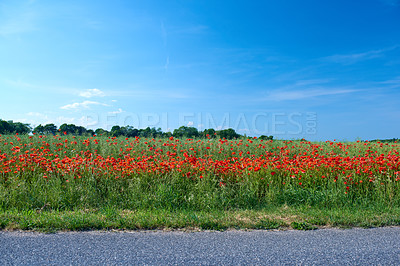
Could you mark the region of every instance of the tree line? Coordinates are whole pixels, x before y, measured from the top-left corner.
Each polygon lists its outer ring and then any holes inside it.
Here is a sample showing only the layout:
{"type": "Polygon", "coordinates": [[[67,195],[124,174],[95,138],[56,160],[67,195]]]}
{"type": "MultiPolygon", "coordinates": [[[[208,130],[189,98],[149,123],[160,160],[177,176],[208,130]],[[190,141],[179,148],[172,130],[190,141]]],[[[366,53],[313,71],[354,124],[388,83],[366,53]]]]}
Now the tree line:
{"type": "Polygon", "coordinates": [[[370,140],[370,142],[374,142],[389,143],[400,142],[400,139],[398,138],[393,138],[391,139],[378,139],[370,140]]]}
{"type": "MultiPolygon", "coordinates": [[[[164,137],[191,138],[220,138],[233,139],[243,137],[247,137],[239,134],[232,128],[220,130],[211,129],[199,130],[194,127],[182,126],[172,132],[164,132],[159,128],[151,127],[153,128],[148,127],[144,129],[138,129],[131,126],[120,126],[116,125],[112,127],[110,131],[100,128],[94,130],[72,124],[67,124],[65,123],[58,127],[54,124],[39,125],[33,128],[28,124],[10,121],[5,121],[0,119],[0,134],[27,134],[31,133],[43,135],[67,134],[83,136],[103,135],[104,136],[118,137],[122,136],[127,137],[150,137],[159,138],[164,137]]],[[[263,135],[258,138],[269,140],[273,140],[273,136],[265,136],[263,135]]]]}

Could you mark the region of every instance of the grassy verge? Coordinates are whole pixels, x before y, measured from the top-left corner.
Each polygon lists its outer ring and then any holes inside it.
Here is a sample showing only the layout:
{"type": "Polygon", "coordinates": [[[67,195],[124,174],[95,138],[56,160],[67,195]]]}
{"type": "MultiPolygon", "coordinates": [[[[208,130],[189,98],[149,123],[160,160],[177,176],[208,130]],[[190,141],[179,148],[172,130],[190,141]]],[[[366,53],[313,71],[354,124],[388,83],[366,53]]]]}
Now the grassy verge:
{"type": "Polygon", "coordinates": [[[202,211],[195,211],[141,210],[133,211],[111,208],[105,208],[98,210],[76,210],[72,211],[38,210],[21,211],[15,210],[0,210],[0,228],[4,230],[32,230],[44,232],[94,230],[152,230],[156,229],[165,230],[181,229],[186,230],[216,230],[239,229],[278,229],[283,230],[287,229],[308,230],[333,227],[343,228],[360,227],[366,228],[384,226],[400,226],[400,208],[358,209],[351,208],[345,209],[316,209],[305,206],[291,207],[285,206],[271,207],[258,210],[202,211]]]}

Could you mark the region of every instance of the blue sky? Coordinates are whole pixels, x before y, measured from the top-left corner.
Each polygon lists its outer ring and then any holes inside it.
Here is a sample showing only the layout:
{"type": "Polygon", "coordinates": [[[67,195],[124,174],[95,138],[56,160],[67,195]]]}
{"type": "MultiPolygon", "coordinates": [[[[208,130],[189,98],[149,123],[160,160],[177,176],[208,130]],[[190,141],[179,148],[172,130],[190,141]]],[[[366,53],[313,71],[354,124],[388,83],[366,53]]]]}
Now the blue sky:
{"type": "Polygon", "coordinates": [[[392,0],[336,1],[221,1],[49,1],[22,1],[6,0],[0,2],[0,119],[27,122],[32,125],[72,123],[94,129],[102,127],[109,130],[114,125],[131,125],[137,128],[154,127],[169,131],[182,125],[200,128],[233,128],[242,134],[254,136],[273,135],[277,138],[304,138],[312,140],[350,140],[400,137],[400,1],[392,0]]]}

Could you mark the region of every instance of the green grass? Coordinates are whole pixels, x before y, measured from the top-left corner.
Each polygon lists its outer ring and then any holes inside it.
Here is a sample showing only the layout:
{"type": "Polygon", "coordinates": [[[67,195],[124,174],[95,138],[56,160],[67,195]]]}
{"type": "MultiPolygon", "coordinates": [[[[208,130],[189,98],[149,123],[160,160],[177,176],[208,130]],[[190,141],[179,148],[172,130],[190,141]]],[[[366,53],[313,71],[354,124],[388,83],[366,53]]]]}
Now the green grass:
{"type": "Polygon", "coordinates": [[[69,230],[86,230],[119,229],[126,230],[173,229],[215,230],[236,229],[288,229],[309,230],[319,227],[366,227],[400,225],[400,207],[388,205],[385,200],[363,198],[353,199],[348,195],[342,193],[337,195],[335,190],[317,191],[301,188],[293,188],[285,190],[272,190],[261,198],[246,185],[221,188],[211,180],[204,179],[205,184],[194,184],[186,179],[173,180],[173,178],[158,180],[150,175],[135,182],[124,180],[119,181],[104,179],[100,181],[77,179],[66,183],[56,179],[45,181],[41,179],[29,182],[18,181],[19,187],[15,184],[8,184],[9,191],[4,189],[0,192],[0,228],[8,230],[14,229],[48,231],[69,230]]]}
{"type": "Polygon", "coordinates": [[[296,207],[282,206],[278,207],[271,207],[259,210],[199,211],[191,211],[181,210],[177,211],[159,210],[125,210],[110,208],[106,208],[95,210],[86,210],[82,209],[70,211],[42,210],[19,211],[19,210],[0,210],[0,228],[4,230],[31,230],[43,232],[52,232],[70,230],[78,231],[87,230],[203,230],[259,229],[274,229],[285,230],[289,229],[304,230],[311,230],[319,228],[339,227],[337,228],[396,226],[400,225],[400,208],[368,209],[317,209],[304,206],[296,207]]]}

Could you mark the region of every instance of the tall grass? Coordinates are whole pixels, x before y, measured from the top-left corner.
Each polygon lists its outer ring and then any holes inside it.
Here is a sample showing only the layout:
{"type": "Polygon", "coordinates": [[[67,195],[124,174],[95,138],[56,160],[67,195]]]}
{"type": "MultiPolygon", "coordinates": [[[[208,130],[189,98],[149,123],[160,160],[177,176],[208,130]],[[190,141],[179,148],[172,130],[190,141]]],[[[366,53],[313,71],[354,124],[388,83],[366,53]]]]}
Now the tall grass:
{"type": "Polygon", "coordinates": [[[313,143],[304,141],[264,141],[255,139],[249,140],[244,139],[231,141],[212,139],[135,139],[96,137],[87,138],[70,136],[0,136],[0,208],[4,210],[65,210],[114,208],[132,210],[166,210],[170,211],[187,210],[198,211],[262,209],[271,206],[307,206],[315,208],[367,208],[383,206],[400,206],[399,171],[400,167],[399,144],[395,143],[384,144],[380,143],[348,142],[344,143],[328,142],[313,143]],[[142,162],[143,169],[139,167],[142,162]]]}

